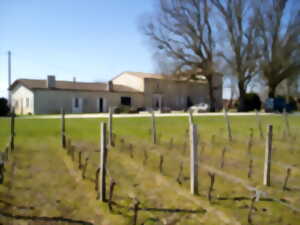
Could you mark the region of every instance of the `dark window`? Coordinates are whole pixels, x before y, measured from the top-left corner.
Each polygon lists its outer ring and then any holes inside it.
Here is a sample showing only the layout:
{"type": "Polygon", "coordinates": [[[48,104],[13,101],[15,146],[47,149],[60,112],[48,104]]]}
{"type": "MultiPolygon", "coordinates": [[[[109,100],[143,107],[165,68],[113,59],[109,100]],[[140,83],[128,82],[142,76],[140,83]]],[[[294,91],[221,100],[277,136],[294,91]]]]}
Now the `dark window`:
{"type": "Polygon", "coordinates": [[[131,106],[131,97],[121,97],[121,105],[124,105],[131,106]]]}
{"type": "Polygon", "coordinates": [[[103,99],[101,98],[99,98],[99,112],[103,112],[103,99]]]}
{"type": "Polygon", "coordinates": [[[79,99],[77,98],[75,98],[75,108],[78,108],[79,106],[79,99]]]}

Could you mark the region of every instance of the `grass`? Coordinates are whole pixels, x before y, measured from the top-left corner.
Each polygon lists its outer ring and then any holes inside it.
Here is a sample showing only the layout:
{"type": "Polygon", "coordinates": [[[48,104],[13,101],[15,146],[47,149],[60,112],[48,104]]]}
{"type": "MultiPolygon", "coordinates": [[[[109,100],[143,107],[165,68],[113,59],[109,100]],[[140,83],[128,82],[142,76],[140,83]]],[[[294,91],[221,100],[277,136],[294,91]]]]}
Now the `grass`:
{"type": "MultiPolygon", "coordinates": [[[[188,147],[184,152],[184,147],[188,140],[186,133],[188,126],[188,119],[183,117],[175,117],[157,118],[157,131],[160,141],[159,145],[152,145],[149,131],[151,124],[151,118],[117,118],[113,120],[116,137],[116,146],[109,151],[109,182],[112,177],[117,182],[114,200],[125,208],[116,207],[113,213],[109,212],[106,204],[101,204],[95,198],[94,181],[99,159],[99,153],[100,123],[107,119],[66,119],[67,134],[76,148],[75,162],[60,148],[60,119],[16,119],[16,151],[11,157],[7,166],[5,183],[0,188],[0,200],[10,201],[14,205],[34,206],[35,210],[23,211],[3,204],[2,209],[13,213],[53,217],[58,216],[87,221],[96,224],[131,224],[132,211],[128,209],[132,206],[134,197],[140,200],[142,208],[154,208],[158,211],[141,211],[139,215],[139,224],[247,224],[250,200],[253,194],[246,189],[245,185],[256,187],[268,193],[271,199],[284,199],[286,203],[294,207],[300,208],[300,193],[299,135],[300,116],[289,116],[291,137],[284,136],[285,124],[282,116],[261,116],[264,132],[267,124],[274,124],[274,146],[272,168],[272,186],[267,188],[262,185],[264,150],[265,141],[260,139],[255,116],[230,117],[234,142],[228,143],[224,117],[214,117],[196,117],[195,122],[199,127],[199,136],[201,143],[199,176],[200,194],[196,197],[189,194],[189,154],[188,147]],[[248,180],[247,175],[250,156],[247,152],[247,142],[249,138],[250,128],[254,128],[254,139],[251,157],[254,163],[253,177],[248,180]],[[89,157],[89,161],[86,180],[82,180],[77,165],[79,151],[84,151],[84,157],[89,157]],[[207,173],[211,169],[218,171],[213,194],[213,203],[208,203],[207,196],[210,180],[207,173]],[[292,167],[292,174],[288,184],[290,191],[281,191],[287,167],[292,167]],[[220,170],[220,161],[222,150],[226,146],[225,167],[220,170]],[[183,167],[182,185],[176,182],[181,162],[183,167]],[[241,179],[242,185],[220,175],[222,173],[241,179]],[[193,211],[197,213],[173,213],[164,209],[177,209],[193,211]],[[159,156],[164,155],[164,163],[163,174],[159,173],[159,156]],[[129,144],[133,145],[134,159],[130,157],[129,144]],[[149,156],[146,165],[143,159],[146,151],[149,156]],[[172,138],[174,147],[169,147],[172,138]],[[215,142],[211,141],[214,134],[215,142]]],[[[253,215],[253,224],[297,224],[300,220],[299,214],[278,202],[263,200],[255,203],[255,211],[253,215]]],[[[9,120],[0,118],[0,149],[4,148],[9,138],[9,120]]]]}

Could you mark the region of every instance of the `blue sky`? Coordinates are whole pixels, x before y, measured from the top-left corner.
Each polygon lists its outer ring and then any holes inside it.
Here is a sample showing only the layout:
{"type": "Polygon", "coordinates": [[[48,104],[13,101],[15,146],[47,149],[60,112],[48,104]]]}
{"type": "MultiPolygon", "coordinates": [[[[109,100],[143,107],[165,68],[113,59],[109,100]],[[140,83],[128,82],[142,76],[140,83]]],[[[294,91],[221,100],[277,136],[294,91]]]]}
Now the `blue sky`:
{"type": "Polygon", "coordinates": [[[47,75],[54,74],[58,80],[72,80],[74,76],[79,81],[106,81],[124,71],[156,72],[156,68],[150,46],[138,28],[139,21],[144,14],[152,12],[154,5],[152,0],[65,0],[0,0],[0,96],[7,96],[7,51],[12,50],[12,80],[22,78],[45,79],[47,75]]]}
{"type": "Polygon", "coordinates": [[[128,1],[116,0],[103,1],[97,0],[0,0],[0,96],[6,95],[7,81],[7,51],[12,50],[13,74],[13,80],[20,78],[30,78],[43,79],[49,74],[55,74],[58,80],[71,80],[74,76],[80,81],[106,81],[125,70],[148,72],[155,72],[151,51],[138,27],[138,19],[145,13],[150,12],[153,8],[153,0],[132,0],[128,1]]]}

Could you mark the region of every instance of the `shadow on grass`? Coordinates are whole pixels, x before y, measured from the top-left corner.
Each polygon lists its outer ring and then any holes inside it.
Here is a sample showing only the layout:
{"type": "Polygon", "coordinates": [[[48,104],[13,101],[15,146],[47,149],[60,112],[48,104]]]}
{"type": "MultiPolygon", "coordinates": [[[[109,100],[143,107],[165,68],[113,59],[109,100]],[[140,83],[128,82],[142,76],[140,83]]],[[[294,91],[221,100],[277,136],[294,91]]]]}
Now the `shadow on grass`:
{"type": "Polygon", "coordinates": [[[28,220],[35,221],[52,222],[66,222],[72,224],[90,225],[95,225],[92,223],[88,222],[79,220],[75,220],[67,218],[61,217],[46,217],[30,216],[18,215],[14,215],[10,213],[0,211],[0,216],[1,216],[13,219],[20,220],[28,220]]]}
{"type": "MultiPolygon", "coordinates": [[[[170,208],[159,208],[143,207],[139,207],[138,210],[141,211],[148,211],[157,212],[174,213],[185,213],[194,214],[198,214],[202,213],[202,214],[206,213],[206,211],[205,209],[193,210],[188,209],[170,208]]],[[[132,211],[135,210],[134,207],[127,207],[119,204],[115,202],[111,202],[112,205],[118,208],[127,209],[128,211],[132,211]]]]}

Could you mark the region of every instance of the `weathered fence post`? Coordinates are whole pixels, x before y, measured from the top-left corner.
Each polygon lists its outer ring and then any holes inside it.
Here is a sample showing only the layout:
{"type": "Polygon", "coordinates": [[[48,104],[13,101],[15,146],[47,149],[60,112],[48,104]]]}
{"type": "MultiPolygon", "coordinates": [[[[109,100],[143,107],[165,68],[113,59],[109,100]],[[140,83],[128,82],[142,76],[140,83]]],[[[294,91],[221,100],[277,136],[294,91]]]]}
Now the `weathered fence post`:
{"type": "Polygon", "coordinates": [[[99,181],[100,193],[99,198],[100,196],[100,201],[105,202],[106,200],[106,170],[107,158],[107,154],[106,135],[106,123],[101,123],[101,131],[100,150],[100,177],[99,181]]]}
{"type": "Polygon", "coordinates": [[[11,133],[10,146],[10,150],[13,151],[14,151],[15,141],[14,143],[15,131],[15,115],[14,110],[12,110],[11,115],[11,133]]]}
{"type": "Polygon", "coordinates": [[[210,178],[210,186],[208,192],[208,199],[210,203],[212,199],[212,194],[215,181],[215,174],[213,173],[208,172],[208,174],[210,178]]]}
{"type": "Polygon", "coordinates": [[[130,158],[132,158],[133,160],[134,156],[133,144],[129,144],[128,151],[129,149],[130,158]]]}
{"type": "Polygon", "coordinates": [[[109,200],[108,204],[110,212],[114,211],[113,210],[112,206],[113,204],[113,196],[114,190],[116,183],[114,180],[115,179],[112,179],[110,185],[109,196],[109,200]]]}
{"type": "Polygon", "coordinates": [[[154,111],[152,108],[151,112],[152,122],[152,138],[153,144],[157,144],[156,131],[156,124],[154,111]]]}
{"type": "Polygon", "coordinates": [[[97,168],[95,176],[95,190],[98,194],[97,193],[97,198],[99,198],[99,178],[100,168],[97,168]]]}
{"type": "Polygon", "coordinates": [[[164,161],[164,157],[161,153],[160,157],[159,166],[159,170],[162,175],[163,172],[163,165],[164,161]]]}
{"type": "Polygon", "coordinates": [[[82,151],[79,151],[78,154],[78,168],[81,169],[82,169],[82,151]]]}
{"type": "Polygon", "coordinates": [[[223,169],[225,164],[225,156],[227,149],[225,146],[222,151],[220,164],[220,168],[223,169]]]}
{"type": "Polygon", "coordinates": [[[65,127],[65,113],[63,107],[61,110],[61,140],[62,148],[64,148],[65,150],[66,146],[66,142],[65,127]]]}
{"type": "Polygon", "coordinates": [[[287,168],[287,173],[285,178],[284,181],[283,187],[283,191],[288,190],[288,187],[287,186],[289,178],[291,174],[291,168],[287,168]]]}
{"type": "Polygon", "coordinates": [[[253,161],[252,157],[249,161],[249,164],[247,177],[250,179],[252,177],[253,169],[253,161]]]}
{"type": "Polygon", "coordinates": [[[108,144],[109,146],[113,146],[114,145],[113,134],[113,110],[111,106],[109,109],[109,118],[108,123],[109,133],[108,144]]]}
{"type": "Polygon", "coordinates": [[[181,161],[180,164],[179,171],[176,181],[180,184],[182,184],[181,177],[182,179],[183,171],[183,161],[181,161]]]}
{"type": "Polygon", "coordinates": [[[224,111],[224,115],[226,123],[227,128],[228,138],[229,142],[232,142],[232,134],[230,121],[228,117],[227,109],[225,106],[224,111]]]}
{"type": "Polygon", "coordinates": [[[252,225],[253,223],[253,217],[252,219],[254,208],[255,208],[254,206],[256,199],[256,197],[252,197],[251,199],[251,203],[249,209],[248,216],[247,221],[248,219],[248,224],[252,225]]]}
{"type": "Polygon", "coordinates": [[[193,115],[193,113],[191,109],[189,111],[188,109],[189,117],[189,126],[192,124],[194,124],[193,115]]]}
{"type": "Polygon", "coordinates": [[[86,172],[88,164],[89,159],[87,156],[85,159],[85,163],[83,167],[82,174],[82,178],[85,179],[86,177],[86,172]]]}
{"type": "Polygon", "coordinates": [[[134,212],[133,219],[133,223],[131,224],[136,225],[137,225],[138,218],[138,214],[140,202],[139,203],[138,199],[135,199],[134,202],[134,206],[133,208],[134,212]]]}
{"type": "Polygon", "coordinates": [[[190,166],[191,192],[193,195],[197,195],[198,193],[198,152],[197,154],[198,142],[197,125],[191,123],[190,128],[190,166]]]}
{"type": "Polygon", "coordinates": [[[264,175],[263,184],[266,186],[270,186],[271,184],[270,175],[271,171],[271,167],[272,149],[272,143],[273,127],[272,125],[268,125],[267,130],[267,134],[265,150],[265,154],[264,171],[264,175]]]}
{"type": "Polygon", "coordinates": [[[146,149],[144,149],[144,156],[143,165],[145,166],[147,163],[148,158],[148,154],[146,149]]]}
{"type": "Polygon", "coordinates": [[[5,153],[2,153],[1,151],[0,156],[0,184],[3,184],[4,180],[4,176],[5,166],[4,168],[5,164],[5,153]]]}
{"type": "Polygon", "coordinates": [[[260,116],[258,110],[255,110],[256,114],[256,119],[258,126],[260,137],[262,140],[264,138],[262,125],[260,116]]]}
{"type": "Polygon", "coordinates": [[[288,119],[288,115],[286,110],[284,107],[283,116],[284,114],[285,125],[286,133],[289,138],[290,136],[290,128],[288,119]]]}

